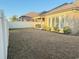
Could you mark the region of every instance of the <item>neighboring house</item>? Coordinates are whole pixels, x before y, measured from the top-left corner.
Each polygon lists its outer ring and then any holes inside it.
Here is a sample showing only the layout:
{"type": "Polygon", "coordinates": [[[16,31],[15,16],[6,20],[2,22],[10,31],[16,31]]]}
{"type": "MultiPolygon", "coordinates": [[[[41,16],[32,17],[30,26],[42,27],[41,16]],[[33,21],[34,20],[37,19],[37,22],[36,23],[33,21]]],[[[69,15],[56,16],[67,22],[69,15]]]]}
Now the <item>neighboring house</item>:
{"type": "MultiPolygon", "coordinates": [[[[64,33],[64,28],[67,27],[70,29],[71,29],[72,34],[78,33],[79,31],[79,1],[78,0],[72,3],[66,3],[61,5],[57,7],[42,14],[37,17],[32,18],[35,19],[33,20],[41,23],[39,24],[42,24],[42,20],[44,19],[44,25],[40,25],[42,26],[43,29],[57,32],[64,33]],[[39,20],[40,20],[41,21],[39,21],[39,20]]],[[[39,27],[40,27],[40,26],[39,25],[39,27]]]]}
{"type": "Polygon", "coordinates": [[[33,19],[31,18],[38,16],[38,13],[34,12],[29,12],[31,13],[28,13],[25,15],[19,17],[18,21],[33,21],[33,19]]]}
{"type": "Polygon", "coordinates": [[[19,21],[32,21],[32,17],[26,16],[20,16],[18,20],[19,21]]]}
{"type": "Polygon", "coordinates": [[[28,16],[29,16],[33,18],[34,17],[38,16],[40,14],[36,12],[30,12],[25,15],[28,16]]]}

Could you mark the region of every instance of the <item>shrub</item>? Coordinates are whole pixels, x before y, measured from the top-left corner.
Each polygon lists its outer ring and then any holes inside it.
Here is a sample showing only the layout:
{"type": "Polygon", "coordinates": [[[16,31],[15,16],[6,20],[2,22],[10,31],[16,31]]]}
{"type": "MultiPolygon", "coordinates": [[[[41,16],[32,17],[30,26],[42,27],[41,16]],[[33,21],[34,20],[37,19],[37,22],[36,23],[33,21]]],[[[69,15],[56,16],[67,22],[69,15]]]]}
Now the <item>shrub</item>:
{"type": "Polygon", "coordinates": [[[36,26],[35,24],[36,28],[41,28],[41,24],[36,24],[36,26]]]}
{"type": "Polygon", "coordinates": [[[43,28],[43,30],[46,30],[47,29],[45,25],[43,28]]]}
{"type": "Polygon", "coordinates": [[[47,27],[47,30],[50,31],[51,31],[51,27],[47,27]]]}
{"type": "Polygon", "coordinates": [[[54,27],[54,29],[57,33],[58,32],[60,31],[58,27],[54,27]]]}
{"type": "Polygon", "coordinates": [[[43,30],[47,31],[51,31],[51,27],[47,26],[45,26],[44,25],[43,30]]]}
{"type": "Polygon", "coordinates": [[[70,34],[71,32],[71,30],[69,26],[67,26],[63,28],[64,33],[66,34],[70,34]]]}

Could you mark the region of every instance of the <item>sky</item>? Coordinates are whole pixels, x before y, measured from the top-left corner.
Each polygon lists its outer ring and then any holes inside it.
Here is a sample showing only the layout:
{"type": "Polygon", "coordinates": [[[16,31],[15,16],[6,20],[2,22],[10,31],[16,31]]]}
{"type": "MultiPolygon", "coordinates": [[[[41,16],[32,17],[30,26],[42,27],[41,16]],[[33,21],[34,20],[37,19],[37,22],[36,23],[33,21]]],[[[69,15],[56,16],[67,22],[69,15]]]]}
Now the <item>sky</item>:
{"type": "Polygon", "coordinates": [[[64,3],[69,3],[73,1],[74,0],[0,0],[0,9],[4,10],[5,14],[5,16],[9,17],[15,15],[20,16],[30,12],[38,12],[38,13],[43,11],[47,11],[52,9],[64,3]]]}

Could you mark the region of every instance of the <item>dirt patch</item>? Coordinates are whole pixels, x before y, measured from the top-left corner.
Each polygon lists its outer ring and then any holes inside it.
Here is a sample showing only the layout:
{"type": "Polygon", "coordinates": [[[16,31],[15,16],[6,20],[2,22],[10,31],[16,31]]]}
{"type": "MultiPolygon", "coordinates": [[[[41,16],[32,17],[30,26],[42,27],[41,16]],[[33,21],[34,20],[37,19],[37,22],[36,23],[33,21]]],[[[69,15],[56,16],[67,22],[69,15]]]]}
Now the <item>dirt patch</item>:
{"type": "Polygon", "coordinates": [[[70,36],[61,34],[53,33],[48,32],[39,30],[31,29],[15,29],[17,30],[12,30],[11,29],[10,34],[9,38],[10,36],[9,43],[9,50],[8,59],[78,59],[79,57],[79,36],[70,36]]]}

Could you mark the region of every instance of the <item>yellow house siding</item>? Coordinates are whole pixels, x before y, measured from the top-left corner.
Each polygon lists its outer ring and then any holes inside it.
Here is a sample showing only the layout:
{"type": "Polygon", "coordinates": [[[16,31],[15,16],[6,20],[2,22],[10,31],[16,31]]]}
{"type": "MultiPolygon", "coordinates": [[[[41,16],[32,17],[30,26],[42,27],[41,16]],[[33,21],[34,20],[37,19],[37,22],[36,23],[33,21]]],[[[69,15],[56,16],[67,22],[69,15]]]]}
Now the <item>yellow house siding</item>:
{"type": "Polygon", "coordinates": [[[57,31],[55,29],[56,25],[60,31],[58,32],[63,33],[63,28],[67,26],[68,26],[72,29],[74,30],[71,30],[75,32],[75,29],[73,28],[79,29],[78,27],[79,27],[78,23],[76,24],[77,26],[75,26],[74,22],[76,21],[74,20],[79,21],[79,11],[77,10],[70,10],[68,11],[67,9],[67,11],[59,13],[58,11],[58,13],[54,13],[47,15],[41,16],[43,15],[36,17],[32,18],[34,19],[34,28],[38,28],[36,26],[36,24],[41,24],[41,28],[46,30],[55,31],[57,31]],[[41,21],[44,20],[41,18],[45,18],[45,21],[41,21]],[[41,19],[38,19],[39,18],[41,19]]]}
{"type": "MultiPolygon", "coordinates": [[[[51,28],[51,31],[56,31],[54,30],[54,27],[56,25],[56,22],[57,20],[56,20],[56,16],[59,19],[59,22],[58,23],[60,24],[58,25],[60,27],[61,26],[60,23],[61,23],[62,20],[62,16],[64,18],[64,23],[63,26],[68,26],[67,22],[66,22],[67,16],[69,18],[69,17],[73,17],[73,16],[68,16],[68,15],[72,14],[72,15],[74,14],[73,10],[71,11],[62,12],[62,13],[56,13],[56,14],[51,13],[53,14],[47,15],[45,17],[46,18],[46,24],[45,24],[46,26],[51,28]],[[54,17],[54,25],[52,26],[52,21],[54,17]],[[51,23],[49,24],[49,23],[51,23]],[[49,22],[50,21],[50,22],[49,22]]],[[[61,30],[61,33],[63,29],[59,28],[61,30]]]]}

